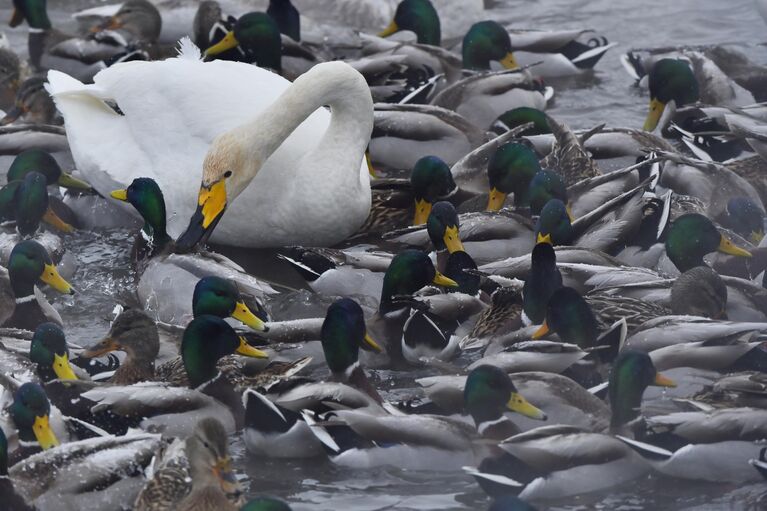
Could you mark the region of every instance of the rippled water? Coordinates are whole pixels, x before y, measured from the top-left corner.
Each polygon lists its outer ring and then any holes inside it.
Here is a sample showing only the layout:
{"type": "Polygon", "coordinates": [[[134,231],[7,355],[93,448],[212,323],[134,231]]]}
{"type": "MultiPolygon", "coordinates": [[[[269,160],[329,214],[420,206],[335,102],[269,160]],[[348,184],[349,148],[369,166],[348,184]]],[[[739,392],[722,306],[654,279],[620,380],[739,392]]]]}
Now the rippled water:
{"type": "MultiPolygon", "coordinates": [[[[618,44],[599,63],[594,74],[550,83],[556,88],[556,101],[549,111],[575,128],[587,128],[603,121],[612,126],[641,126],[646,110],[647,98],[635,88],[618,61],[619,54],[633,47],[727,43],[742,50],[757,63],[767,64],[764,43],[765,25],[754,8],[752,0],[521,0],[489,1],[494,6],[487,16],[516,27],[550,29],[593,28],[618,44]]],[[[412,472],[389,468],[366,471],[343,469],[324,461],[290,462],[256,459],[246,455],[240,439],[233,440],[238,466],[248,477],[250,493],[271,493],[292,502],[294,509],[415,510],[484,509],[488,502],[473,480],[461,474],[412,472]]],[[[74,299],[55,298],[72,341],[85,344],[105,333],[113,305],[128,298],[132,284],[128,259],[131,234],[123,229],[104,232],[81,232],[66,239],[69,250],[77,256],[79,266],[71,281],[80,292],[74,299]]],[[[665,480],[649,476],[630,485],[605,492],[551,503],[536,503],[540,509],[571,510],[603,509],[608,510],[670,509],[678,510],[765,509],[765,485],[739,487],[665,480]]],[[[101,5],[99,1],[48,1],[54,24],[66,29],[71,24],[67,14],[83,6],[101,5]]],[[[406,395],[412,380],[386,373],[373,374],[374,379],[391,398],[406,395]]],[[[305,294],[282,300],[273,307],[278,317],[291,316],[297,309],[293,300],[314,302],[305,294]]],[[[254,270],[272,275],[282,267],[265,267],[270,258],[267,252],[254,265],[254,270]]],[[[7,31],[14,46],[24,51],[26,30],[7,31]]],[[[650,395],[647,405],[663,408],[669,398],[658,392],[650,395]]],[[[10,19],[9,1],[0,6],[0,19],[10,19]]],[[[7,167],[7,159],[1,159],[0,169],[7,167]]],[[[321,368],[314,370],[319,377],[324,373],[321,368]]]]}

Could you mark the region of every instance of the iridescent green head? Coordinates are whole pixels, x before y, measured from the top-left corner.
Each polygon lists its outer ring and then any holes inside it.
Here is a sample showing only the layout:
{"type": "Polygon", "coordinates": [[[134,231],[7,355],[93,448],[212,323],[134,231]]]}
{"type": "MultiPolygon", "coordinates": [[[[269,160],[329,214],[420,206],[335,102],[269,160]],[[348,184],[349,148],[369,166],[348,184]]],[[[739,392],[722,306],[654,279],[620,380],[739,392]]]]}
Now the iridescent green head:
{"type": "Polygon", "coordinates": [[[30,360],[38,366],[38,373],[45,382],[58,378],[64,380],[73,380],[77,379],[69,363],[69,352],[64,332],[59,326],[53,323],[47,322],[39,325],[35,330],[30,347],[30,360]]]}
{"type": "Polygon", "coordinates": [[[17,230],[23,236],[29,236],[35,233],[39,228],[42,220],[48,209],[49,201],[45,176],[37,172],[33,171],[26,174],[17,189],[14,198],[15,206],[14,210],[15,214],[17,230]]]}
{"type": "Polygon", "coordinates": [[[464,251],[458,250],[450,254],[445,265],[445,276],[459,284],[457,288],[448,288],[448,292],[461,292],[473,296],[480,292],[481,276],[467,273],[463,270],[476,270],[477,266],[471,256],[464,251]]]}
{"type": "Polygon", "coordinates": [[[258,331],[264,331],[268,330],[264,323],[263,319],[255,315],[245,303],[237,287],[232,281],[217,276],[209,276],[200,279],[194,288],[192,304],[194,316],[211,315],[223,318],[231,317],[258,331]]]}
{"type": "Polygon", "coordinates": [[[505,68],[512,69],[518,67],[513,55],[510,37],[506,29],[496,21],[483,21],[474,24],[464,36],[462,50],[464,68],[474,70],[490,70],[490,62],[499,61],[505,68]]]}
{"type": "Polygon", "coordinates": [[[55,184],[68,188],[80,190],[91,190],[91,186],[63,171],[54,157],[44,150],[32,149],[20,153],[14,160],[8,170],[7,177],[7,181],[22,180],[27,173],[34,171],[38,172],[44,175],[48,186],[55,184]]]}
{"type": "Polygon", "coordinates": [[[48,17],[46,0],[13,0],[14,10],[9,25],[12,27],[16,27],[24,21],[26,21],[30,28],[41,29],[46,30],[51,28],[51,23],[48,17]]]}
{"type": "Polygon", "coordinates": [[[532,122],[533,126],[519,133],[519,136],[528,136],[552,133],[544,111],[529,107],[519,107],[508,111],[499,116],[492,128],[499,134],[504,133],[519,126],[532,122]]]}
{"type": "Polygon", "coordinates": [[[612,413],[611,422],[611,427],[616,428],[623,425],[639,416],[643,393],[649,385],[669,387],[675,386],[674,382],[658,372],[648,354],[632,350],[623,350],[614,361],[609,380],[609,396],[612,413]]]}
{"type": "Polygon", "coordinates": [[[427,231],[436,251],[447,250],[451,253],[458,251],[463,251],[463,246],[461,242],[459,230],[460,226],[458,215],[454,207],[451,203],[444,201],[440,201],[433,206],[426,223],[427,231]]]}
{"type": "Polygon", "coordinates": [[[394,297],[406,295],[411,295],[428,284],[433,284],[451,287],[457,287],[457,283],[437,272],[431,259],[421,250],[407,249],[396,255],[392,260],[384,276],[380,306],[380,312],[387,312],[398,308],[393,302],[394,297]]]}
{"type": "Polygon", "coordinates": [[[19,434],[19,439],[24,442],[37,442],[44,450],[58,445],[58,441],[49,426],[50,403],[43,388],[37,383],[29,382],[20,386],[14,395],[14,400],[9,410],[19,434]]]}
{"type": "Polygon", "coordinates": [[[449,167],[444,161],[435,156],[427,156],[418,160],[412,170],[410,180],[415,202],[415,212],[413,225],[420,225],[426,222],[433,204],[439,200],[444,200],[458,190],[449,167]]]}
{"type": "Polygon", "coordinates": [[[736,232],[756,245],[759,244],[764,236],[764,226],[765,214],[764,210],[750,199],[745,197],[737,197],[729,200],[726,208],[726,212],[728,216],[728,224],[736,232]]]}
{"type": "Polygon", "coordinates": [[[464,389],[464,407],[467,413],[471,415],[477,425],[497,420],[508,410],[515,411],[526,416],[540,420],[545,420],[547,415],[529,403],[520,395],[506,372],[496,366],[488,365],[482,365],[472,370],[468,375],[464,389]]]}
{"type": "Polygon", "coordinates": [[[142,229],[146,236],[150,238],[155,246],[161,246],[171,240],[166,230],[166,208],[163,193],[156,181],[151,178],[142,177],[134,179],[127,189],[114,191],[110,194],[112,198],[130,203],[139,213],[145,221],[142,229]]]}
{"type": "Polygon", "coordinates": [[[226,34],[222,40],[207,49],[205,53],[206,57],[213,57],[238,46],[244,54],[244,61],[255,64],[260,67],[271,69],[278,72],[282,72],[282,45],[280,31],[276,22],[268,14],[261,12],[253,12],[244,15],[238,19],[232,31],[226,34]]]}
{"type": "Polygon", "coordinates": [[[541,170],[537,155],[524,144],[513,142],[501,145],[488,162],[488,174],[490,193],[487,209],[489,211],[497,211],[501,209],[508,194],[515,193],[515,205],[519,207],[529,207],[529,186],[535,174],[541,170]]]}
{"type": "Polygon", "coordinates": [[[258,497],[251,500],[240,508],[240,511],[292,511],[292,508],[286,503],[278,499],[269,497],[258,497]]]}
{"type": "Polygon", "coordinates": [[[551,243],[554,245],[566,245],[572,243],[573,232],[570,217],[565,204],[559,199],[550,199],[541,211],[535,227],[535,235],[537,243],[551,243]]]}
{"type": "Polygon", "coordinates": [[[554,199],[558,199],[566,204],[568,203],[567,189],[561,177],[557,173],[550,170],[541,170],[535,174],[530,182],[528,190],[528,197],[532,214],[538,215],[549,200],[554,199]]]}
{"type": "Polygon", "coordinates": [[[649,110],[643,129],[649,131],[655,129],[667,105],[673,101],[677,108],[695,102],[699,100],[699,84],[692,70],[687,62],[678,59],[664,58],[654,63],[649,73],[649,88],[651,100],[649,110]]]}
{"type": "Polygon", "coordinates": [[[546,318],[543,324],[533,335],[533,339],[541,338],[550,332],[557,333],[564,342],[576,344],[582,348],[589,348],[594,347],[599,334],[597,321],[590,306],[575,289],[568,287],[561,287],[553,293],[549,299],[546,309],[546,318]]]}
{"type": "Polygon", "coordinates": [[[735,245],[731,241],[720,234],[715,225],[705,216],[695,213],[679,216],[671,225],[666,236],[665,247],[668,256],[680,272],[684,272],[697,266],[705,266],[703,258],[706,254],[716,251],[736,256],[751,257],[749,252],[735,245]]]}
{"type": "Polygon", "coordinates": [[[13,249],[9,258],[8,268],[11,286],[17,299],[34,295],[34,286],[39,282],[46,283],[61,293],[74,294],[73,287],[61,277],[44,247],[34,240],[25,240],[17,244],[13,249]]]}
{"type": "Polygon", "coordinates": [[[296,41],[300,41],[300,16],[298,11],[292,4],[290,0],[270,0],[266,13],[274,19],[279,28],[280,32],[290,37],[296,41]]]}
{"type": "Polygon", "coordinates": [[[327,364],[333,374],[343,374],[348,376],[347,372],[358,363],[359,348],[380,352],[381,349],[367,334],[363,311],[357,302],[349,298],[341,298],[333,303],[328,309],[321,330],[321,341],[327,364]]]}
{"type": "Polygon", "coordinates": [[[556,265],[556,254],[552,244],[543,242],[535,245],[531,255],[531,269],[525,281],[523,289],[523,311],[533,323],[541,323],[546,319],[547,305],[552,294],[562,286],[562,277],[556,265]]]}
{"type": "Polygon", "coordinates": [[[418,43],[436,46],[440,46],[441,42],[441,23],[437,12],[430,0],[402,0],[397,7],[393,21],[379,36],[384,37],[400,31],[410,31],[416,34],[418,43]]]}

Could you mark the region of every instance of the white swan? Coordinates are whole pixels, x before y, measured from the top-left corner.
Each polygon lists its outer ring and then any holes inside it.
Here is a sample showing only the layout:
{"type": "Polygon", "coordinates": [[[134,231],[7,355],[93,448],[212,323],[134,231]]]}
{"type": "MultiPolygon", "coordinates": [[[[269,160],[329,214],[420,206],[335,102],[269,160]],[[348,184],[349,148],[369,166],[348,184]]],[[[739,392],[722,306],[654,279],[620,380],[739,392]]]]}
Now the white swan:
{"type": "Polygon", "coordinates": [[[224,244],[253,247],[281,246],[290,244],[331,245],[356,232],[367,216],[371,202],[369,176],[363,157],[373,126],[373,107],[369,90],[361,75],[343,62],[320,64],[292,83],[277,75],[251,65],[224,61],[202,62],[199,50],[188,40],[183,40],[179,57],[155,62],[131,62],[113,66],[97,74],[94,85],[85,85],[57,71],[49,72],[49,89],[64,117],[68,138],[77,167],[103,196],[117,188],[125,188],[135,177],[153,177],[164,192],[168,213],[168,231],[173,238],[179,235],[196,209],[201,176],[204,185],[199,197],[210,199],[195,217],[205,213],[201,228],[192,229],[194,242],[210,232],[228,207],[211,240],[224,244]],[[333,114],[322,108],[329,104],[333,114]]]}

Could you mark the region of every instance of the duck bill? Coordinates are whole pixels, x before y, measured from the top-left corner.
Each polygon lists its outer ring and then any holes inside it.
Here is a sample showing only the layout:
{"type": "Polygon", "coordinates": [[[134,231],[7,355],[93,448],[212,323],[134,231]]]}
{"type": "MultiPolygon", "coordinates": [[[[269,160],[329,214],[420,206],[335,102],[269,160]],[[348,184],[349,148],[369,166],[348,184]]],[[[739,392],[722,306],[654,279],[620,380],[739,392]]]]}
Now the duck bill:
{"type": "Polygon", "coordinates": [[[510,410],[535,420],[546,420],[547,418],[546,414],[541,410],[528,402],[523,396],[516,392],[512,392],[511,397],[507,404],[507,408],[510,410]]]}
{"type": "Polygon", "coordinates": [[[53,264],[46,264],[43,272],[39,279],[57,291],[64,294],[74,294],[74,289],[67,281],[62,278],[53,264]]]}
{"type": "Polygon", "coordinates": [[[392,21],[383,31],[378,34],[379,37],[387,37],[399,31],[400,30],[396,22],[397,21],[392,21]]]}
{"type": "Polygon", "coordinates": [[[544,320],[543,324],[533,333],[532,338],[533,340],[537,340],[542,338],[548,334],[549,334],[550,330],[549,325],[548,327],[547,321],[544,320]]]}
{"type": "Polygon", "coordinates": [[[9,27],[14,28],[21,24],[24,20],[24,15],[22,11],[18,8],[14,8],[12,14],[11,18],[9,21],[9,27]]]}
{"type": "Polygon", "coordinates": [[[362,345],[363,349],[369,350],[373,351],[377,353],[381,353],[384,351],[381,347],[370,335],[366,333],[363,339],[363,343],[362,345]]]}
{"type": "Polygon", "coordinates": [[[232,30],[226,34],[222,40],[205,50],[205,58],[215,56],[237,47],[239,43],[235,36],[234,32],[232,30]]]}
{"type": "Polygon", "coordinates": [[[673,380],[659,372],[657,372],[652,385],[662,387],[675,387],[678,385],[673,380]]]}
{"type": "Polygon", "coordinates": [[[748,251],[742,248],[737,246],[728,239],[721,235],[720,239],[720,243],[718,247],[718,251],[727,254],[740,257],[752,257],[752,254],[748,251]]]}
{"type": "Polygon", "coordinates": [[[512,52],[508,52],[504,58],[499,62],[503,67],[507,69],[515,69],[520,68],[512,52]]]}
{"type": "Polygon", "coordinates": [[[240,344],[236,350],[236,353],[247,357],[264,359],[268,359],[268,354],[263,351],[253,347],[249,345],[243,337],[239,337],[240,344]]]}
{"type": "Polygon", "coordinates": [[[59,185],[68,189],[90,191],[94,189],[86,182],[81,180],[74,177],[70,174],[65,172],[62,172],[57,182],[59,185]]]}
{"type": "Polygon", "coordinates": [[[445,276],[439,272],[436,272],[436,274],[432,281],[433,284],[445,287],[459,287],[458,283],[451,279],[445,276]]]}
{"type": "Polygon", "coordinates": [[[73,370],[68,360],[68,356],[65,352],[63,355],[54,354],[53,369],[58,379],[63,380],[76,380],[78,379],[73,370]]]}
{"type": "Polygon", "coordinates": [[[451,254],[457,251],[464,251],[464,248],[460,239],[458,226],[456,226],[446,228],[445,233],[443,236],[443,241],[445,244],[449,253],[451,254]]]}
{"type": "Polygon", "coordinates": [[[224,180],[220,180],[208,186],[203,185],[200,190],[198,200],[198,206],[190,221],[189,225],[186,230],[178,239],[176,246],[180,251],[189,251],[198,245],[205,242],[223,215],[227,206],[226,186],[224,180]]]}
{"type": "Polygon", "coordinates": [[[432,204],[424,199],[417,199],[415,205],[415,213],[413,223],[413,225],[421,225],[425,224],[428,218],[432,208],[432,204]]]}
{"type": "Polygon", "coordinates": [[[127,194],[128,194],[127,189],[119,189],[111,192],[110,193],[110,197],[120,201],[127,202],[128,199],[127,194]]]}
{"type": "Polygon", "coordinates": [[[231,315],[231,317],[239,321],[254,330],[264,332],[268,331],[268,328],[263,321],[254,314],[251,311],[244,302],[240,301],[236,303],[235,308],[231,315]]]}
{"type": "Polygon", "coordinates": [[[50,427],[48,415],[35,417],[33,428],[33,432],[37,441],[42,449],[46,450],[59,445],[59,441],[50,427]]]}
{"type": "Polygon", "coordinates": [[[219,459],[213,468],[213,472],[220,485],[221,490],[227,495],[238,495],[241,491],[240,485],[236,478],[235,474],[231,467],[231,461],[229,457],[219,459]]]}
{"type": "Polygon", "coordinates": [[[91,346],[81,353],[81,356],[87,358],[94,358],[99,357],[111,352],[116,351],[121,349],[121,346],[118,341],[110,337],[107,337],[91,346]]]}
{"type": "Polygon", "coordinates": [[[67,223],[60,218],[49,206],[42,218],[43,221],[60,231],[66,233],[71,233],[75,230],[73,226],[67,223]]]}
{"type": "Polygon", "coordinates": [[[548,244],[553,245],[550,232],[544,235],[540,233],[538,233],[536,237],[536,244],[544,243],[548,244]]]}
{"type": "Polygon", "coordinates": [[[656,128],[665,108],[665,104],[657,99],[652,99],[650,103],[648,114],[644,123],[643,128],[644,131],[652,131],[656,128]]]}
{"type": "Polygon", "coordinates": [[[503,206],[508,195],[500,191],[493,187],[490,192],[487,206],[486,211],[499,211],[503,206]]]}
{"type": "Polygon", "coordinates": [[[371,161],[370,154],[369,150],[365,152],[365,159],[368,170],[369,176],[372,178],[377,178],[376,173],[371,161]]]}

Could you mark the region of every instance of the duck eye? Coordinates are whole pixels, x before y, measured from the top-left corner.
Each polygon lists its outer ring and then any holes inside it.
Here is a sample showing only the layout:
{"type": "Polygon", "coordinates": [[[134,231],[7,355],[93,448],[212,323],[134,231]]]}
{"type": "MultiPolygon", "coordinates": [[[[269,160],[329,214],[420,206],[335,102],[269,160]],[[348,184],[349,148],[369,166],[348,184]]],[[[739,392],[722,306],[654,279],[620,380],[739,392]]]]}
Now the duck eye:
{"type": "Polygon", "coordinates": [[[224,173],[224,177],[227,178],[231,177],[232,173],[232,172],[233,171],[229,170],[224,173]]]}

